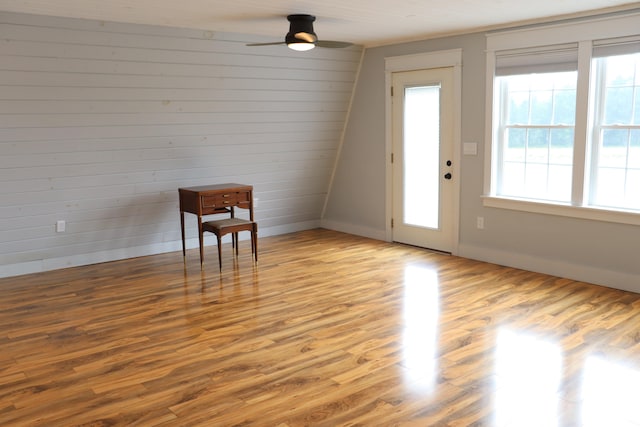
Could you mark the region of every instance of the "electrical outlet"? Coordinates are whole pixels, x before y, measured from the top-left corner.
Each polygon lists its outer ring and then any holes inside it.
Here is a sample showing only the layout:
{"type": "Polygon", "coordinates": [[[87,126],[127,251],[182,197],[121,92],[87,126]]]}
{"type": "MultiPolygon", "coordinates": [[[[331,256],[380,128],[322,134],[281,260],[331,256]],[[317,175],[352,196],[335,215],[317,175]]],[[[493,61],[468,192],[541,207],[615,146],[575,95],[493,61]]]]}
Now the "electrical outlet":
{"type": "Polygon", "coordinates": [[[484,217],[477,217],[477,228],[480,229],[484,229],[484,217]]]}
{"type": "Polygon", "coordinates": [[[56,232],[61,233],[61,232],[65,232],[66,226],[66,222],[63,220],[58,220],[56,223],[56,232]]]}

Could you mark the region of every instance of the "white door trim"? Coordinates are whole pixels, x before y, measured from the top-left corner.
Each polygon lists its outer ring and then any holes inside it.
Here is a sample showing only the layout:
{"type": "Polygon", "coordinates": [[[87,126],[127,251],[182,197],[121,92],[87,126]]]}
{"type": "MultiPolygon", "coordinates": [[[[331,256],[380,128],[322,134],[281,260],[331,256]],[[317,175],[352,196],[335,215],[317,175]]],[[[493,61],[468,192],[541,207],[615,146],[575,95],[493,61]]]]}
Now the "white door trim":
{"type": "MultiPolygon", "coordinates": [[[[392,76],[393,72],[407,71],[446,67],[452,67],[454,76],[453,157],[454,161],[452,171],[455,177],[460,177],[461,147],[461,107],[462,49],[449,50],[390,57],[385,58],[385,122],[386,126],[385,135],[385,237],[386,241],[392,241],[392,230],[391,225],[393,202],[392,194],[393,178],[391,158],[393,137],[392,132],[392,100],[391,96],[392,76]]],[[[452,254],[458,254],[459,238],[460,196],[460,179],[455,179],[453,193],[454,200],[453,205],[453,247],[452,254]]]]}

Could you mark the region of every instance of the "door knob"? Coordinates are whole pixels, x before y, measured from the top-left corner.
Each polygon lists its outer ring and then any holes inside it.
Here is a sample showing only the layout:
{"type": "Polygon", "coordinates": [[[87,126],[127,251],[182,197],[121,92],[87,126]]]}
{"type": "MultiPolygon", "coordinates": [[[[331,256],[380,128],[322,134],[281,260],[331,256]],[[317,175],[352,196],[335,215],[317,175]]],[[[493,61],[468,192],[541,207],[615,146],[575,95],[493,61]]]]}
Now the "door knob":
{"type": "Polygon", "coordinates": [[[452,177],[451,173],[446,173],[444,176],[445,179],[450,180],[452,177]]]}

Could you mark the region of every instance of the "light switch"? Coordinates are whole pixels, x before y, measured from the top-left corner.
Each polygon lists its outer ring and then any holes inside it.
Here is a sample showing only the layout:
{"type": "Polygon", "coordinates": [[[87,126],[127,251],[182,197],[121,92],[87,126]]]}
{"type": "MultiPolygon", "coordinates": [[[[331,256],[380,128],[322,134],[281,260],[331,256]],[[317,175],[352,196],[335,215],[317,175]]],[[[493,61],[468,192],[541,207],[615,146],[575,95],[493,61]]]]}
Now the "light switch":
{"type": "Polygon", "coordinates": [[[477,155],[477,143],[475,142],[466,142],[464,143],[463,144],[463,154],[466,155],[477,155]]]}

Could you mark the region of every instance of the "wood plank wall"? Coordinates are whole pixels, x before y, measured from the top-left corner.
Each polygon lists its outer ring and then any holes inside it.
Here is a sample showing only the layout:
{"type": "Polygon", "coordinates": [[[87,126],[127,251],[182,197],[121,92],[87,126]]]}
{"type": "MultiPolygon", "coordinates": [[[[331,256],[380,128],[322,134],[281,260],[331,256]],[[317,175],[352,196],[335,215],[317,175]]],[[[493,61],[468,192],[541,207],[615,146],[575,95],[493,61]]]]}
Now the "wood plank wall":
{"type": "MultiPolygon", "coordinates": [[[[256,214],[262,236],[315,227],[319,221],[344,126],[362,52],[360,47],[293,52],[283,47],[246,47],[248,41],[265,41],[264,37],[5,13],[0,13],[0,277],[179,249],[180,240],[177,187],[222,182],[253,183],[258,203],[256,214]],[[55,231],[56,220],[66,220],[66,232],[55,231]]],[[[187,229],[191,245],[196,238],[195,220],[189,215],[187,229]]]]}

